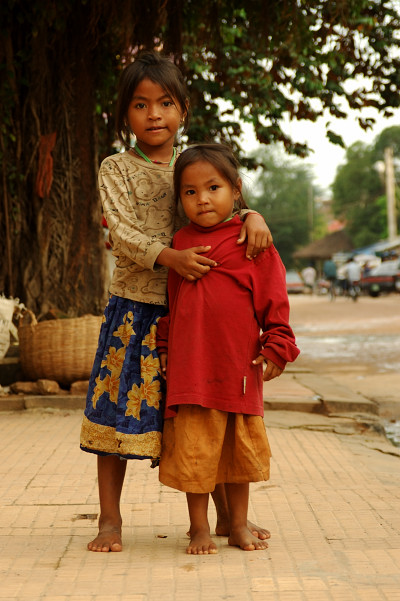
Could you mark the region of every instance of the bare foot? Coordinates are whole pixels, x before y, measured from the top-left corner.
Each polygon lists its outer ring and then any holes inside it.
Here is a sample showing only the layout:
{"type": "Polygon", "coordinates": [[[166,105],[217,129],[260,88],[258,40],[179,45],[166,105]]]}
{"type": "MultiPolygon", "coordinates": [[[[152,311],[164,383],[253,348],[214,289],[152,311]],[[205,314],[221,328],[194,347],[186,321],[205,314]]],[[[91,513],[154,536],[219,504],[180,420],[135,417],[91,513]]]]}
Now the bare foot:
{"type": "MultiPolygon", "coordinates": [[[[249,531],[252,535],[260,540],[265,540],[271,538],[271,533],[267,530],[260,527],[248,520],[247,523],[247,527],[249,531]]],[[[217,536],[229,536],[230,534],[229,519],[226,520],[222,519],[217,519],[217,522],[215,530],[217,536]]],[[[190,535],[190,532],[187,534],[190,535]]]]}
{"type": "Polygon", "coordinates": [[[190,543],[186,550],[188,554],[200,555],[207,554],[215,554],[218,552],[215,543],[212,541],[209,530],[203,529],[205,530],[199,530],[196,532],[191,537],[190,543]]]}
{"type": "Polygon", "coordinates": [[[264,540],[268,539],[272,536],[271,535],[270,531],[260,527],[253,523],[248,520],[247,523],[247,527],[249,530],[253,535],[254,536],[260,540],[264,540]]]}
{"type": "Polygon", "coordinates": [[[231,533],[228,539],[228,544],[232,546],[237,546],[246,551],[263,550],[268,549],[268,544],[263,540],[261,540],[257,537],[252,535],[247,527],[244,526],[235,530],[231,533]]]}
{"type": "Polygon", "coordinates": [[[121,527],[117,526],[114,527],[110,526],[105,526],[100,528],[97,537],[93,541],[89,542],[87,546],[90,551],[97,552],[118,552],[122,551],[121,527]]]}

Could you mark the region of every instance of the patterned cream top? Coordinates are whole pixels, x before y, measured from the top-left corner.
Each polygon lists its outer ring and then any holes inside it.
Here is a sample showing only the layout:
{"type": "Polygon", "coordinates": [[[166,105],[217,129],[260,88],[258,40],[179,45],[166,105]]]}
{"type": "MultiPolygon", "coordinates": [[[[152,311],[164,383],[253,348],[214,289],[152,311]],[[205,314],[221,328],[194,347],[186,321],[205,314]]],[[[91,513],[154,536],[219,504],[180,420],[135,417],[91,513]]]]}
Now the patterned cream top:
{"type": "Polygon", "coordinates": [[[173,197],[173,167],[149,163],[127,152],[112,155],[102,162],[99,172],[99,190],[104,213],[110,232],[110,241],[116,262],[109,290],[111,294],[146,303],[160,305],[166,305],[167,268],[156,264],[157,257],[164,248],[170,246],[173,235],[187,221],[181,209],[176,206],[173,197]]]}

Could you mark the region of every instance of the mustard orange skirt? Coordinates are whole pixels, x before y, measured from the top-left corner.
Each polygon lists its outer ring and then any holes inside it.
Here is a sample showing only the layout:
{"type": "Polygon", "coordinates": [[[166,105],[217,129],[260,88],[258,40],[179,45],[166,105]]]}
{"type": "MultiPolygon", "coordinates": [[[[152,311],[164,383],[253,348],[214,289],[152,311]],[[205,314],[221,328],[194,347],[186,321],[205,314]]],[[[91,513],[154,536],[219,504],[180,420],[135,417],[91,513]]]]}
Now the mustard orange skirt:
{"type": "Polygon", "coordinates": [[[218,483],[243,483],[260,481],[269,479],[271,453],[263,418],[258,416],[230,413],[194,405],[180,405],[177,416],[165,420],[164,426],[159,474],[159,479],[163,484],[184,492],[201,493],[212,492],[218,483]]]}

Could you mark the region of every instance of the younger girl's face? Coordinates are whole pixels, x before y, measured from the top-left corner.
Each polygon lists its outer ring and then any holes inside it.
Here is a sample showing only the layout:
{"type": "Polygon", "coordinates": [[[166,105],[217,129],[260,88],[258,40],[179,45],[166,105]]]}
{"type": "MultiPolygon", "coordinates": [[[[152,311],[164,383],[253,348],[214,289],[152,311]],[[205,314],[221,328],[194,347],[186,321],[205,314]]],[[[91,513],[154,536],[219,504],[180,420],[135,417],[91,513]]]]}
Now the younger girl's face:
{"type": "Polygon", "coordinates": [[[230,182],[210,163],[204,160],[201,160],[186,167],[182,172],[180,184],[180,198],[186,215],[193,223],[205,227],[210,227],[218,224],[231,217],[235,200],[240,197],[241,183],[239,178],[236,188],[233,188],[230,182]]]}

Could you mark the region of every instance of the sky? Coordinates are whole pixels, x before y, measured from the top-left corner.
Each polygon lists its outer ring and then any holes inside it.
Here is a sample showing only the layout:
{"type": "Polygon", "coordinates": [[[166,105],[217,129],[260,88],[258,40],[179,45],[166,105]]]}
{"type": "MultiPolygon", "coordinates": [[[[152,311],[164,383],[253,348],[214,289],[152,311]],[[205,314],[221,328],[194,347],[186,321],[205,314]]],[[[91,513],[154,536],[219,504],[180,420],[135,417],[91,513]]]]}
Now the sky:
{"type": "MultiPolygon", "coordinates": [[[[314,150],[304,161],[313,167],[316,185],[320,188],[323,196],[330,197],[329,188],[335,177],[337,167],[345,161],[346,150],[337,145],[331,143],[326,136],[325,124],[329,120],[331,129],[342,137],[347,148],[357,141],[361,141],[367,144],[372,144],[374,140],[385,128],[395,125],[400,125],[400,110],[395,111],[393,117],[385,118],[376,111],[365,109],[362,113],[349,110],[349,116],[345,119],[335,119],[330,116],[319,118],[315,123],[304,121],[297,121],[285,122],[282,126],[283,131],[293,137],[294,141],[302,143],[307,142],[310,148],[314,150]],[[358,124],[357,117],[361,114],[363,118],[374,117],[376,122],[372,129],[365,131],[358,124]]],[[[245,132],[246,142],[245,147],[248,151],[253,150],[258,146],[254,134],[247,128],[245,132]]]]}

